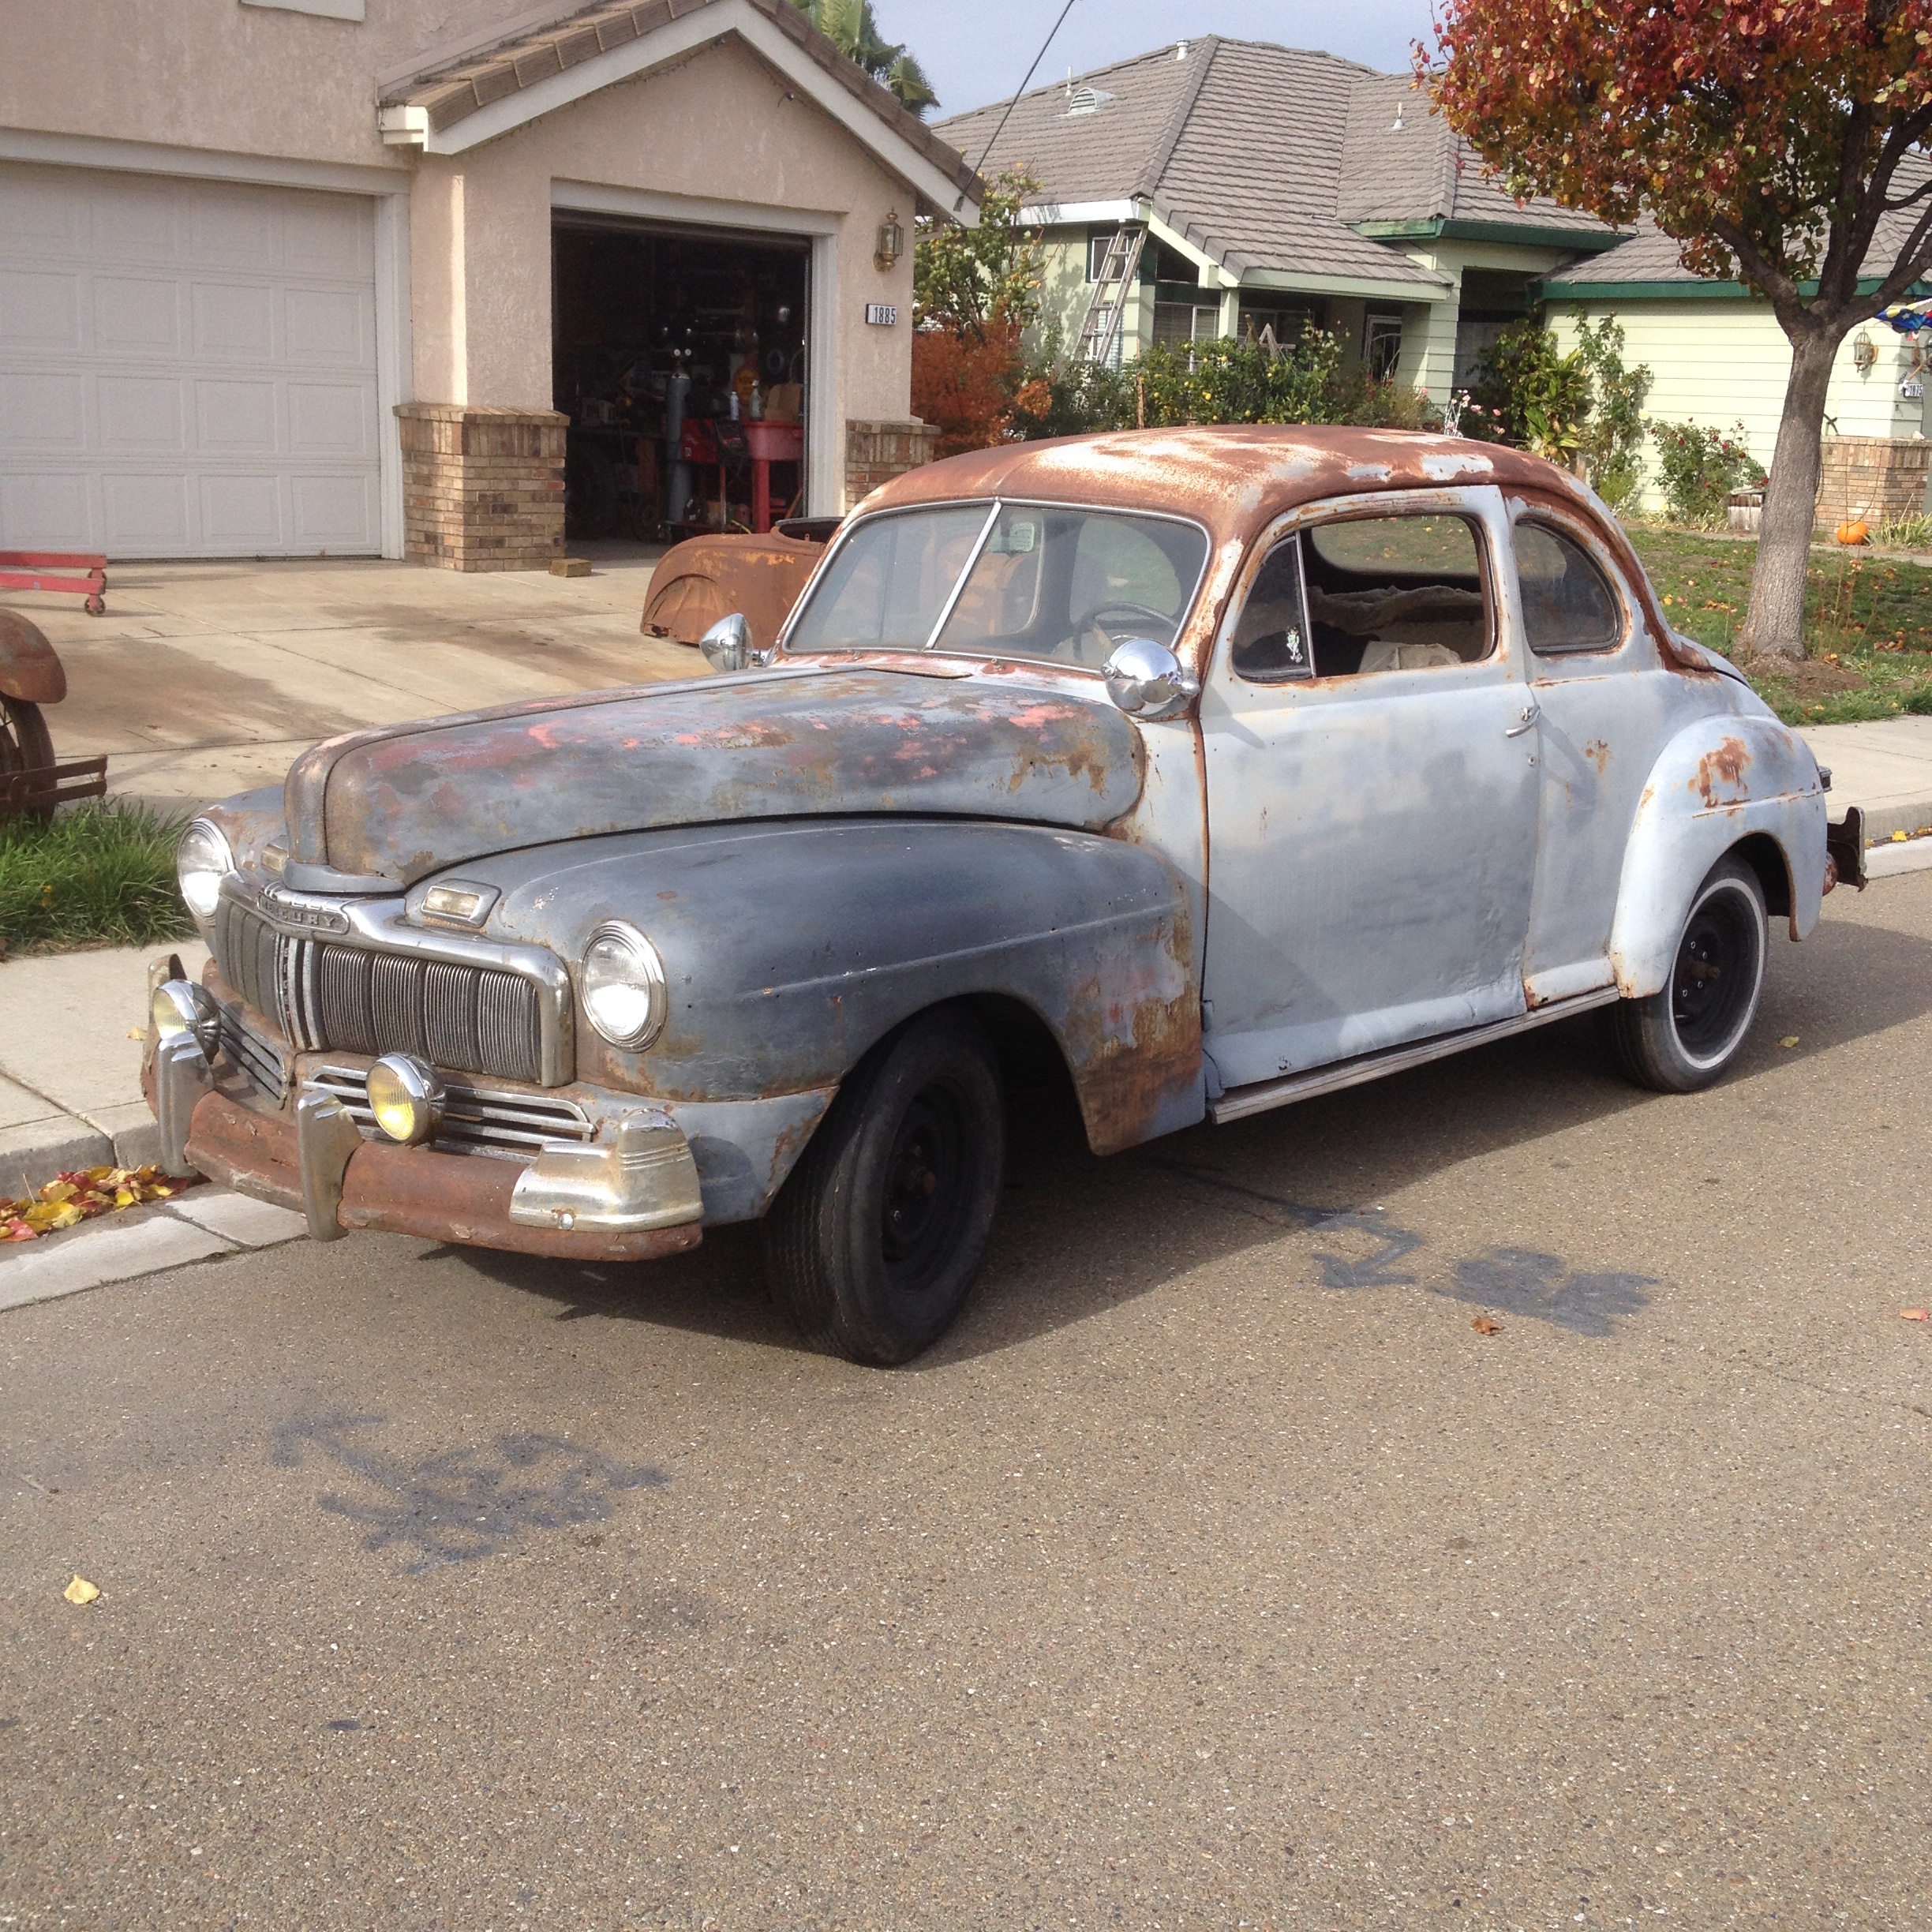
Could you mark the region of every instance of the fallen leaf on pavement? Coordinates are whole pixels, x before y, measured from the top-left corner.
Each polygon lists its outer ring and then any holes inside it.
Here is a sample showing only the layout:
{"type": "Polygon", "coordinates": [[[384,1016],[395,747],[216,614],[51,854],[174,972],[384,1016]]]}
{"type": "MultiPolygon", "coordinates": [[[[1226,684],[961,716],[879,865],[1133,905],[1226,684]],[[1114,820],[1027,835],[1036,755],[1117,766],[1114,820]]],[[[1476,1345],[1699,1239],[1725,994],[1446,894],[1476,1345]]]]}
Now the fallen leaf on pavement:
{"type": "Polygon", "coordinates": [[[1782,1038],[1779,1043],[1780,1046],[1786,1049],[1795,1047],[1799,1043],[1799,1036],[1792,1035],[1782,1038]]]}
{"type": "Polygon", "coordinates": [[[40,1189],[36,1195],[12,1200],[0,1198],[0,1245],[28,1241],[77,1225],[80,1222],[140,1204],[169,1199],[193,1181],[168,1178],[155,1166],[130,1170],[105,1166],[66,1172],[40,1189]]]}
{"type": "Polygon", "coordinates": [[[129,1030],[125,1036],[129,1040],[144,1043],[147,1039],[147,1029],[141,1028],[136,1028],[129,1030]]]}
{"type": "Polygon", "coordinates": [[[101,1593],[96,1586],[76,1574],[63,1593],[66,1601],[79,1607],[94,1602],[101,1593]]]}
{"type": "Polygon", "coordinates": [[[1900,1310],[1900,1318],[1906,1320],[1923,1322],[1929,1319],[1928,1310],[1923,1309],[1908,1309],[1900,1310]]]}
{"type": "Polygon", "coordinates": [[[1476,1332],[1486,1336],[1502,1332],[1503,1324],[1485,1316],[1478,1316],[1473,1320],[1471,1325],[1476,1332]]]}

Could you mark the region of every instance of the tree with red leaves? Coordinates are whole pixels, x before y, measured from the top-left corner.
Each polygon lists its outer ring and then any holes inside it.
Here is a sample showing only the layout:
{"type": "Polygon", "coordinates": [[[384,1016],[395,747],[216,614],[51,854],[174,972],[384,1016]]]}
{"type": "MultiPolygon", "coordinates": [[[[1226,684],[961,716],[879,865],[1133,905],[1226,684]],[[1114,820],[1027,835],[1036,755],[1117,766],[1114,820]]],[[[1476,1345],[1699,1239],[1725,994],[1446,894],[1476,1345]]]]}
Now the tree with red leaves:
{"type": "Polygon", "coordinates": [[[1417,73],[1444,116],[1515,196],[1544,194],[1621,227],[1646,215],[1680,245],[1683,263],[1699,276],[1739,280],[1767,300],[1792,346],[1792,365],[1762,516],[1759,552],[1741,642],[1747,654],[1802,657],[1804,586],[1820,469],[1822,416],[1834,358],[1846,334],[1900,298],[1932,269],[1932,170],[1922,146],[1932,125],[1932,0],[1444,0],[1434,50],[1417,47],[1417,73]]]}

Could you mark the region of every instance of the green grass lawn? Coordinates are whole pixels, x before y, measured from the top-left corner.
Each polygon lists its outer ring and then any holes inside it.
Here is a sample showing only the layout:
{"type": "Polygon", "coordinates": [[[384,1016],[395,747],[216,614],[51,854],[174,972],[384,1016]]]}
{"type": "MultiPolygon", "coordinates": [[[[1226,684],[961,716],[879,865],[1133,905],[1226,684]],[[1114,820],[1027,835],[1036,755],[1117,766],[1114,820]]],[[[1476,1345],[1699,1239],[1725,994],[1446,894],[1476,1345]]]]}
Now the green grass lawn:
{"type": "Polygon", "coordinates": [[[195,929],[178,892],[173,856],[182,826],[144,809],[100,802],[60,812],[50,826],[18,818],[0,821],[0,957],[28,950],[53,951],[99,944],[135,945],[193,937],[195,929]]]}
{"type": "MultiPolygon", "coordinates": [[[[1786,674],[1753,675],[1753,685],[1787,723],[1802,724],[1860,721],[1932,711],[1932,569],[1849,550],[1813,551],[1807,594],[1807,662],[1786,674]]],[[[1676,628],[1708,647],[1731,655],[1747,603],[1756,543],[1637,524],[1627,531],[1676,628]]]]}

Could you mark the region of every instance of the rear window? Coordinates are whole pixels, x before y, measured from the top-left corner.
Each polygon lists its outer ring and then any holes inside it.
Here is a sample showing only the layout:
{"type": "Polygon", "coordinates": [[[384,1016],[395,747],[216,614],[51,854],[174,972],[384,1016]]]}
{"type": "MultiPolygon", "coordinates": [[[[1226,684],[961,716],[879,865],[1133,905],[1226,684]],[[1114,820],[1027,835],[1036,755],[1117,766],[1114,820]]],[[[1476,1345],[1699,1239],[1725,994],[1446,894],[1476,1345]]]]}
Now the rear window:
{"type": "Polygon", "coordinates": [[[1516,525],[1513,540],[1526,635],[1532,650],[1544,654],[1612,649],[1621,642],[1624,627],[1619,601],[1601,571],[1577,542],[1548,526],[1526,521],[1516,525]]]}

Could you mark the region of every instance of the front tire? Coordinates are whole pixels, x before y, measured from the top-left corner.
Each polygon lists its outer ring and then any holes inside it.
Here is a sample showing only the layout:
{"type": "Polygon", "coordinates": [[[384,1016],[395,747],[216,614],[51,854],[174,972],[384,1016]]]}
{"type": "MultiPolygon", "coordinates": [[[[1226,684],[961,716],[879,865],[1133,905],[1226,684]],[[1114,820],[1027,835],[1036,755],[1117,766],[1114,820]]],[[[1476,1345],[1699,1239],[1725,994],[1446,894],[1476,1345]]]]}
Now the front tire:
{"type": "Polygon", "coordinates": [[[876,1048],[845,1082],[765,1222],[766,1265],[774,1290],[811,1344],[858,1362],[889,1366],[905,1361],[933,1343],[953,1323],[983,1263],[1002,1183],[1005,1152],[1002,1100],[991,1043],[966,1013],[947,1010],[917,1018],[876,1048]]]}
{"type": "Polygon", "coordinates": [[[1609,1036],[1623,1070],[1634,1083],[1663,1092],[1686,1094],[1711,1085],[1726,1071],[1742,1046],[1758,1013],[1765,973],[1769,940],[1762,889],[1753,870],[1737,859],[1725,859],[1708,874],[1694,897],[1679,939],[1669,982],[1662,991],[1644,999],[1620,1002],[1609,1013],[1609,1036]]]}
{"type": "MultiPolygon", "coordinates": [[[[55,762],[53,744],[39,706],[0,695],[0,776],[51,767],[55,762]]],[[[38,822],[51,822],[54,812],[51,803],[30,808],[23,815],[38,822]]]]}

